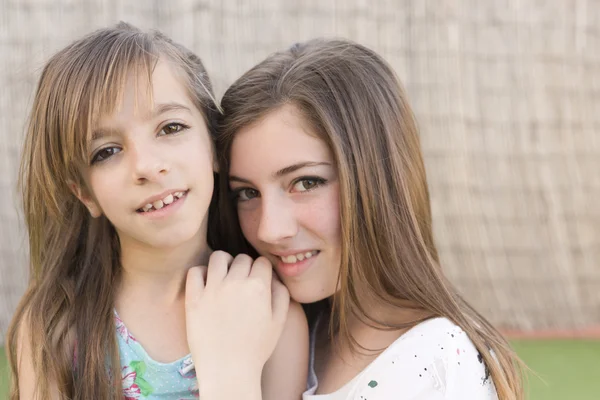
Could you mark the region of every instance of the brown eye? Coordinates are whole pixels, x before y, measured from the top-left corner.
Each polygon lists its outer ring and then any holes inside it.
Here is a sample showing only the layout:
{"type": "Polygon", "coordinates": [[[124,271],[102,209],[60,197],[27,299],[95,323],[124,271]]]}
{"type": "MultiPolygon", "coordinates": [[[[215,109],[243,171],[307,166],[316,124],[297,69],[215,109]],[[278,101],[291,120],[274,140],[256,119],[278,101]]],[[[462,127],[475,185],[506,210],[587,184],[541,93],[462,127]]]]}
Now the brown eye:
{"type": "Polygon", "coordinates": [[[96,152],[92,159],[92,164],[103,161],[107,159],[120,152],[122,150],[116,147],[107,147],[96,152]]]}
{"type": "Polygon", "coordinates": [[[159,136],[174,134],[178,133],[182,131],[188,127],[184,125],[179,123],[171,123],[166,125],[160,130],[159,136]]]}
{"type": "Polygon", "coordinates": [[[319,186],[325,183],[325,180],[321,178],[303,178],[299,180],[294,184],[293,189],[296,192],[305,192],[314,189],[319,186]]]}

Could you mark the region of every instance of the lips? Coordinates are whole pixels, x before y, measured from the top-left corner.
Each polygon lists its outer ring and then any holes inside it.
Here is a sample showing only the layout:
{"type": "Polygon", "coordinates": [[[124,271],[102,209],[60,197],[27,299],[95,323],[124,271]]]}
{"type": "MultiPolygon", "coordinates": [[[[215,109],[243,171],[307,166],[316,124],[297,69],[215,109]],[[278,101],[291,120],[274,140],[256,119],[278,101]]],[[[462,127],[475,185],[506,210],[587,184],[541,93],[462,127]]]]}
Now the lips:
{"type": "Polygon", "coordinates": [[[277,255],[278,262],[275,267],[280,276],[291,278],[299,276],[313,264],[321,252],[318,250],[307,250],[285,255],[277,255]],[[306,254],[310,254],[307,258],[306,254]]]}
{"type": "Polygon", "coordinates": [[[291,264],[308,259],[318,254],[320,252],[317,250],[310,250],[308,251],[302,251],[292,254],[285,256],[278,256],[284,264],[291,264]]]}
{"type": "Polygon", "coordinates": [[[144,205],[138,208],[136,212],[144,213],[159,210],[166,206],[178,201],[181,198],[187,194],[187,191],[181,191],[177,190],[161,194],[162,195],[155,196],[148,199],[144,202],[144,205]]]}

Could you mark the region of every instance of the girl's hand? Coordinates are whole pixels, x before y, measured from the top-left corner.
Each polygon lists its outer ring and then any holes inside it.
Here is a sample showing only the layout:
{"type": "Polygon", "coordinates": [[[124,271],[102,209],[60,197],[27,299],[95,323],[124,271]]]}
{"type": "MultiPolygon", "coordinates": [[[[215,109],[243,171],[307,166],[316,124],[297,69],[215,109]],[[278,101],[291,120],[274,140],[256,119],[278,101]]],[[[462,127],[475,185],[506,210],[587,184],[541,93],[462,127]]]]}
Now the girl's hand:
{"type": "Polygon", "coordinates": [[[189,270],[186,283],[186,316],[188,344],[194,361],[200,389],[200,397],[205,399],[230,398],[260,398],[261,369],[273,351],[282,331],[289,305],[289,294],[284,285],[272,277],[272,266],[266,258],[258,258],[255,262],[248,255],[240,255],[233,259],[228,253],[217,251],[211,254],[205,280],[202,268],[194,267],[189,270]],[[258,392],[258,397],[251,395],[258,392]]]}

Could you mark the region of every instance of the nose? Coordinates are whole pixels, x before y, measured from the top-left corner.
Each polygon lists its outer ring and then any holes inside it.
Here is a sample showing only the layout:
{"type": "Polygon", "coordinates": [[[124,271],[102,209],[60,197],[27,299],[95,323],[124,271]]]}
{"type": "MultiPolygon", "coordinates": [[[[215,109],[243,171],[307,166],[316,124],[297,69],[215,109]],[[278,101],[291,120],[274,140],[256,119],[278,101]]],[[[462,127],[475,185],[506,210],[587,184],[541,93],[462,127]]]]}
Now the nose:
{"type": "Polygon", "coordinates": [[[130,146],[130,150],[133,180],[138,184],[142,184],[148,181],[157,181],[161,176],[166,174],[169,170],[165,156],[160,150],[151,144],[138,144],[140,143],[130,146]]]}
{"type": "Polygon", "coordinates": [[[285,194],[274,194],[268,197],[263,195],[261,199],[261,211],[257,235],[259,240],[266,243],[270,243],[274,244],[295,236],[298,231],[298,226],[296,218],[294,214],[293,202],[285,197],[285,194]]]}

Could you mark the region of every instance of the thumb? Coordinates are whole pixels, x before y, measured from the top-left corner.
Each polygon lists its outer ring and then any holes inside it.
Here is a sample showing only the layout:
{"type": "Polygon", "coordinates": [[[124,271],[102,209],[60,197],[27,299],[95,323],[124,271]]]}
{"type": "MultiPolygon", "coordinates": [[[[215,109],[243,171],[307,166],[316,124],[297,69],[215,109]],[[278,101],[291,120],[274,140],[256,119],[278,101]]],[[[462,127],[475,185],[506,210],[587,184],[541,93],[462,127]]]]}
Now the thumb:
{"type": "Polygon", "coordinates": [[[272,283],[271,287],[272,295],[271,302],[272,300],[272,306],[273,320],[277,329],[277,336],[280,335],[284,325],[287,318],[288,311],[290,302],[290,297],[289,292],[285,285],[277,279],[272,279],[272,283]]]}
{"type": "Polygon", "coordinates": [[[207,266],[201,266],[199,267],[191,267],[188,271],[186,279],[185,294],[185,300],[186,308],[191,307],[197,305],[201,298],[204,292],[207,270],[207,266]]]}

